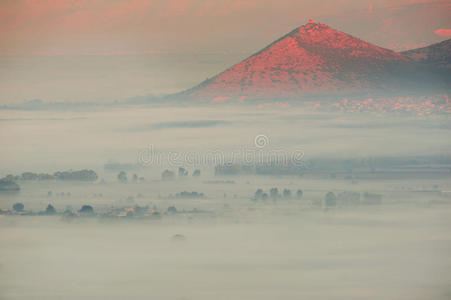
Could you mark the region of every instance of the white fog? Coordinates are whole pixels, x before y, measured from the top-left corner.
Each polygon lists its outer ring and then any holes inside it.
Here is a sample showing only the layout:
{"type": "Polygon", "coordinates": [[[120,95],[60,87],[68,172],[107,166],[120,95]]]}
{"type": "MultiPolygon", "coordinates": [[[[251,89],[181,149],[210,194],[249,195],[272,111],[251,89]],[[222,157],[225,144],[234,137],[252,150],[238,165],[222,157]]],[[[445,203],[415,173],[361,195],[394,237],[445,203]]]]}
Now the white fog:
{"type": "Polygon", "coordinates": [[[381,167],[331,170],[315,168],[298,175],[215,174],[215,165],[183,159],[189,157],[200,158],[210,151],[222,151],[226,156],[234,151],[301,150],[305,162],[315,159],[362,160],[380,157],[394,157],[401,162],[400,152],[414,159],[438,155],[450,147],[450,123],[448,117],[384,116],[373,114],[351,115],[320,111],[309,111],[299,107],[283,108],[248,106],[234,106],[170,108],[165,106],[88,108],[75,111],[1,111],[0,127],[2,176],[27,172],[48,173],[71,170],[92,169],[100,176],[97,181],[20,180],[20,193],[0,193],[1,208],[10,209],[17,202],[23,203],[26,211],[43,212],[50,203],[56,210],[58,215],[0,216],[0,291],[3,299],[270,299],[277,297],[285,299],[448,299],[451,294],[449,279],[451,275],[450,238],[451,210],[449,165],[430,162],[381,167]],[[324,197],[328,191],[377,194],[382,197],[382,203],[353,205],[341,204],[332,208],[324,207],[324,197]],[[293,197],[266,201],[253,199],[258,188],[268,191],[273,187],[292,190],[293,197]],[[145,207],[159,213],[160,217],[112,216],[112,210],[145,207]],[[83,205],[92,205],[98,217],[65,217],[64,210],[78,211],[83,205]],[[183,178],[162,181],[161,174],[166,168],[176,172],[181,166],[190,173],[183,178]],[[153,161],[142,155],[151,145],[162,160],[153,161]],[[128,183],[120,183],[117,177],[121,166],[127,169],[128,183]],[[184,191],[204,193],[202,197],[186,198],[175,196],[184,191]],[[256,148],[255,139],[260,134],[268,138],[265,148],[256,148]],[[132,173],[144,178],[142,182],[131,182],[132,173]],[[169,152],[182,154],[171,161],[167,156],[169,152]],[[190,176],[196,168],[202,172],[198,178],[190,176]],[[294,194],[299,188],[304,192],[299,200],[294,194]],[[170,213],[168,207],[176,207],[177,213],[170,213]]]}

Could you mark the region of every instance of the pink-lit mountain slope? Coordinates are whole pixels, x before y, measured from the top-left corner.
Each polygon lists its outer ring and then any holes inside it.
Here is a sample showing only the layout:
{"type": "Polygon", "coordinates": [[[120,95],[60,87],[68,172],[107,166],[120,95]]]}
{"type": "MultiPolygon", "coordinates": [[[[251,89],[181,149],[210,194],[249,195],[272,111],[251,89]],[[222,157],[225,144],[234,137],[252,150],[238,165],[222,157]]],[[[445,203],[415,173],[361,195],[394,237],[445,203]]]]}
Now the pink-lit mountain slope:
{"type": "Polygon", "coordinates": [[[389,89],[394,83],[401,73],[405,73],[404,69],[412,64],[411,60],[399,53],[373,45],[350,35],[333,29],[326,25],[310,21],[309,23],[294,30],[255,54],[214,77],[189,90],[185,91],[180,95],[211,101],[218,101],[252,99],[285,98],[298,98],[304,95],[315,95],[342,94],[389,89]]]}

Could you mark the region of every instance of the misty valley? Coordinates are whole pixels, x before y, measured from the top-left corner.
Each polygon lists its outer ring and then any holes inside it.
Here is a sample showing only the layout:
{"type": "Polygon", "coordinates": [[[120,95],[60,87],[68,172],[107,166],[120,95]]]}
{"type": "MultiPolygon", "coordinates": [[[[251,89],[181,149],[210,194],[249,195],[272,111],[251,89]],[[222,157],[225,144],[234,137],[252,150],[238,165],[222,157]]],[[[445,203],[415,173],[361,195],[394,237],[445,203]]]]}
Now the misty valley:
{"type": "Polygon", "coordinates": [[[0,111],[2,125],[1,140],[10,142],[0,149],[3,160],[0,199],[0,230],[1,234],[0,289],[8,299],[105,299],[142,299],[152,295],[160,299],[261,299],[310,297],[324,299],[359,299],[369,293],[383,299],[412,299],[412,294],[424,298],[447,299],[451,292],[447,287],[451,264],[447,254],[451,247],[451,158],[446,151],[449,147],[449,118],[440,115],[348,113],[292,107],[221,106],[221,115],[217,116],[217,108],[207,106],[172,108],[157,106],[69,110],[24,110],[0,111]],[[175,122],[164,121],[168,113],[176,115],[175,122]]]}

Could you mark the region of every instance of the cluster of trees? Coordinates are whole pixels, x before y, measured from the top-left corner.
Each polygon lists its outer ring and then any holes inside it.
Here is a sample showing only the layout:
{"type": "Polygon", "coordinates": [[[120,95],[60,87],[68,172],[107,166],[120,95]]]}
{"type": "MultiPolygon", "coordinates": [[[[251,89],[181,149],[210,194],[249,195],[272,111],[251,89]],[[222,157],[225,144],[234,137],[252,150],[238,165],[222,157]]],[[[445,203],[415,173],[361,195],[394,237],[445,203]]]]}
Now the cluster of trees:
{"type": "Polygon", "coordinates": [[[361,199],[360,193],[348,191],[344,191],[336,195],[332,192],[328,192],[325,196],[324,201],[325,206],[330,207],[340,205],[358,205],[362,204],[371,205],[382,204],[382,196],[378,194],[366,192],[363,195],[363,199],[361,199]]]}
{"type": "Polygon", "coordinates": [[[249,174],[253,174],[253,168],[249,166],[236,164],[226,163],[228,164],[224,164],[215,166],[215,174],[216,176],[221,175],[232,175],[249,174]]]}
{"type": "MultiPolygon", "coordinates": [[[[61,193],[56,193],[55,196],[60,197],[70,197],[72,196],[71,192],[59,192],[61,193]]],[[[53,192],[54,191],[48,191],[47,194],[48,197],[52,197],[54,195],[53,192]]]]}
{"type": "Polygon", "coordinates": [[[194,208],[190,210],[179,210],[174,206],[173,205],[168,207],[166,212],[164,213],[167,214],[175,214],[179,213],[188,214],[202,214],[209,213],[209,211],[202,210],[195,208],[194,208]]]}
{"type": "MultiPolygon", "coordinates": [[[[172,171],[166,169],[166,170],[162,172],[161,176],[162,180],[174,180],[176,177],[176,173],[172,171]]],[[[185,168],[181,167],[178,168],[178,174],[177,172],[178,178],[180,178],[181,179],[186,177],[189,176],[189,172],[185,168]]],[[[198,169],[197,169],[193,171],[192,176],[195,177],[200,177],[201,173],[202,172],[198,169]]]]}
{"type": "MultiPolygon", "coordinates": [[[[121,171],[117,176],[118,181],[122,183],[128,183],[128,176],[126,172],[125,171],[121,171]]],[[[131,180],[133,183],[144,182],[145,180],[145,178],[144,177],[140,177],[136,174],[133,174],[131,180]]]]}
{"type": "Polygon", "coordinates": [[[305,172],[306,168],[302,165],[291,164],[283,162],[284,163],[274,163],[260,164],[255,166],[255,174],[260,175],[301,175],[305,172]]]}
{"type": "Polygon", "coordinates": [[[58,172],[54,173],[54,177],[57,179],[62,180],[68,180],[89,181],[95,181],[99,178],[95,171],[91,170],[85,170],[87,169],[83,170],[77,171],[72,171],[58,172]]]}
{"type": "MultiPolygon", "coordinates": [[[[357,192],[347,191],[341,192],[337,194],[329,190],[324,197],[323,204],[326,207],[334,207],[338,205],[352,205],[369,204],[367,205],[376,204],[382,204],[382,196],[378,194],[366,192],[363,195],[363,199],[361,199],[361,194],[357,192]]],[[[254,195],[253,200],[261,200],[263,201],[271,199],[271,200],[275,201],[279,199],[294,199],[292,198],[301,199],[303,196],[303,191],[299,188],[294,195],[291,190],[285,188],[280,192],[278,188],[274,187],[267,192],[260,188],[255,191],[254,195]]],[[[320,201],[318,204],[322,203],[320,201]]]]}
{"type": "Polygon", "coordinates": [[[91,170],[83,169],[85,170],[56,172],[54,174],[42,173],[25,172],[20,175],[15,176],[11,175],[6,176],[8,179],[13,181],[22,180],[63,180],[86,181],[95,181],[99,178],[95,171],[91,170]]]}
{"type": "MultiPolygon", "coordinates": [[[[83,205],[79,211],[78,211],[81,216],[93,216],[95,215],[93,207],[89,205],[83,205]]],[[[48,205],[45,210],[37,213],[39,215],[57,215],[58,213],[54,206],[52,204],[48,204],[48,205]]],[[[20,202],[16,202],[18,203],[13,204],[12,209],[13,212],[19,214],[26,213],[24,204],[20,202]]],[[[64,215],[75,215],[70,208],[61,213],[64,215]]],[[[29,212],[29,214],[34,214],[31,212],[29,212]]]]}
{"type": "MultiPolygon", "coordinates": [[[[45,210],[37,213],[30,211],[25,211],[25,207],[23,203],[18,202],[13,205],[12,211],[6,210],[0,210],[0,215],[8,215],[12,214],[25,215],[31,215],[50,216],[59,215],[63,217],[63,219],[69,221],[75,217],[79,216],[84,217],[93,217],[98,215],[94,210],[94,208],[90,205],[84,205],[78,210],[78,214],[74,213],[73,209],[69,206],[63,212],[58,212],[52,204],[48,204],[45,210]]],[[[111,212],[101,215],[103,217],[147,217],[147,216],[155,218],[160,216],[160,212],[157,211],[157,205],[154,205],[151,211],[149,206],[145,206],[133,205],[133,206],[121,208],[114,208],[111,212]]],[[[178,212],[175,206],[171,206],[166,210],[169,214],[178,212]]],[[[198,212],[195,208],[194,212],[198,212]]]]}
{"type": "Polygon", "coordinates": [[[15,184],[14,178],[10,175],[0,179],[0,191],[8,191],[15,192],[20,190],[20,186],[16,183],[15,184]]]}
{"type": "MultiPolygon", "coordinates": [[[[284,188],[281,193],[280,193],[278,188],[274,187],[269,190],[269,193],[265,192],[260,188],[255,191],[253,200],[266,200],[270,199],[274,201],[278,200],[279,199],[292,199],[294,195],[293,195],[291,190],[284,188]]],[[[303,195],[303,191],[299,188],[296,192],[295,196],[297,199],[301,199],[303,195]]]]}
{"type": "Polygon", "coordinates": [[[199,193],[194,191],[192,192],[183,191],[183,192],[178,193],[176,194],[176,198],[189,199],[203,198],[204,197],[204,193],[199,193]]]}

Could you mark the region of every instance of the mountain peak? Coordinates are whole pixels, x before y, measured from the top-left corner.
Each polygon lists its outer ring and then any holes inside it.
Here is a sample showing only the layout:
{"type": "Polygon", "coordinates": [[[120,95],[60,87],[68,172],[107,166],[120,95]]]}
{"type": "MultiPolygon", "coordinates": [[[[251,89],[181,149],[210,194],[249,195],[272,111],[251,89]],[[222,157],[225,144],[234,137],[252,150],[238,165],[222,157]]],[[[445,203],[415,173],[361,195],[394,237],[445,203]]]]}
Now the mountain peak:
{"type": "Polygon", "coordinates": [[[373,88],[376,81],[379,88],[383,78],[392,69],[394,64],[404,64],[408,59],[400,54],[374,45],[310,19],[308,23],[295,29],[250,57],[187,92],[196,97],[213,100],[218,98],[224,100],[235,98],[239,99],[250,98],[292,98],[307,94],[322,94],[353,91],[373,88]]]}
{"type": "Polygon", "coordinates": [[[323,24],[318,22],[318,24],[315,20],[311,19],[305,24],[297,28],[299,29],[303,28],[313,30],[319,30],[327,28],[329,28],[329,26],[325,24],[323,24]]]}
{"type": "Polygon", "coordinates": [[[329,26],[325,24],[319,23],[312,19],[310,19],[307,23],[303,25],[298,27],[290,32],[286,35],[281,38],[282,39],[286,37],[305,34],[307,35],[309,34],[318,33],[330,28],[329,26]]]}

